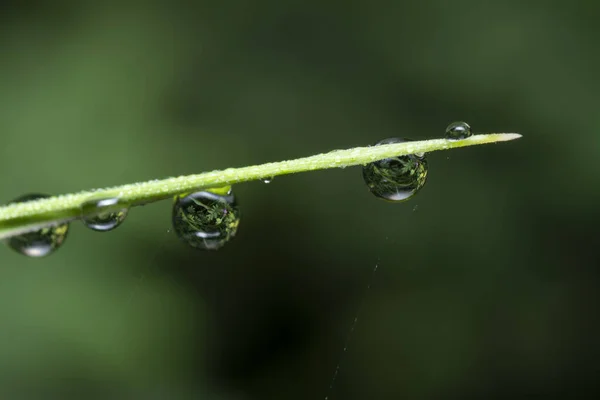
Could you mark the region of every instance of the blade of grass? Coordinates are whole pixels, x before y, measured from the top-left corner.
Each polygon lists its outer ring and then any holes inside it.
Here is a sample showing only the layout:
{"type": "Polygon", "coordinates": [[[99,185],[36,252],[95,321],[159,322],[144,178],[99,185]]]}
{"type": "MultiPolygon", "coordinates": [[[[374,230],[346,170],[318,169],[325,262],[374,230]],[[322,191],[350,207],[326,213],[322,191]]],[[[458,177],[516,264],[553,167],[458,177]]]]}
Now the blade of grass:
{"type": "Polygon", "coordinates": [[[49,226],[59,224],[83,217],[81,207],[88,200],[119,197],[121,204],[140,205],[169,198],[179,194],[187,193],[249,181],[273,178],[277,176],[302,172],[361,165],[396,156],[452,149],[456,148],[518,139],[522,136],[513,132],[475,135],[463,140],[436,139],[339,150],[292,160],[268,163],[259,165],[206,172],[198,174],[135,183],[109,188],[62,195],[23,203],[14,203],[0,207],[0,240],[49,226]]]}

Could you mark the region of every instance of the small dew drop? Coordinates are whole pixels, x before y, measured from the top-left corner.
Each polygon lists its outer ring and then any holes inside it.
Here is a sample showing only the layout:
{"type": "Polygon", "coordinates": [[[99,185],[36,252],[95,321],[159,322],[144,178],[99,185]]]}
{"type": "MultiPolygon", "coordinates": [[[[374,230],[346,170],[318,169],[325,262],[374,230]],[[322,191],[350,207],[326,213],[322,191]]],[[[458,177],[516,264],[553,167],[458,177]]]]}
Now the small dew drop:
{"type": "Polygon", "coordinates": [[[467,138],[472,136],[471,129],[469,125],[466,122],[458,121],[456,122],[450,123],[446,129],[446,138],[450,140],[459,140],[467,138]]]}
{"type": "Polygon", "coordinates": [[[175,197],[172,215],[172,221],[173,227],[178,237],[192,247],[207,250],[216,250],[224,246],[236,234],[240,220],[240,213],[233,194],[230,189],[221,194],[213,192],[220,190],[216,188],[209,191],[203,191],[175,197]]]}
{"type": "Polygon", "coordinates": [[[273,177],[268,177],[270,178],[266,178],[262,179],[262,182],[266,184],[268,184],[272,182],[273,181],[273,177]]]}
{"type": "MultiPolygon", "coordinates": [[[[428,171],[428,164],[425,154],[414,154],[388,158],[371,163],[363,167],[363,178],[372,194],[379,198],[389,201],[396,202],[406,201],[412,197],[425,185],[428,171]]],[[[380,145],[406,142],[411,139],[390,138],[379,142],[375,145],[380,145]]]]}
{"type": "MultiPolygon", "coordinates": [[[[14,250],[24,255],[31,257],[43,257],[52,253],[62,245],[66,239],[69,228],[69,224],[65,223],[59,225],[43,228],[37,231],[27,233],[6,239],[6,244],[14,250]]],[[[27,194],[16,199],[11,203],[17,203],[31,201],[50,197],[49,195],[43,194],[27,194]]]]}
{"type": "Polygon", "coordinates": [[[109,231],[115,229],[124,221],[128,213],[128,207],[120,202],[120,198],[116,197],[115,198],[95,199],[86,202],[81,206],[82,216],[82,221],[84,225],[93,230],[103,232],[109,231]]]}

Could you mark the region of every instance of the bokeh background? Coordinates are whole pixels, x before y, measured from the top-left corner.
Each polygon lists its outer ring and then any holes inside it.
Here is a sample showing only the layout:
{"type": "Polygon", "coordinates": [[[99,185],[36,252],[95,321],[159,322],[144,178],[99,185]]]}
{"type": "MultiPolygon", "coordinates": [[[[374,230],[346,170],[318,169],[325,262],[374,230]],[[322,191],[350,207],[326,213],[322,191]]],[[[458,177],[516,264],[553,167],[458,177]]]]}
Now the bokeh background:
{"type": "Polygon", "coordinates": [[[4,2],[0,11],[0,203],[30,192],[62,193],[216,169],[287,159],[366,144],[394,136],[422,139],[441,137],[448,122],[464,119],[477,132],[521,132],[525,137],[516,142],[431,153],[428,185],[408,203],[390,205],[369,194],[359,168],[308,173],[234,187],[243,215],[237,238],[215,253],[186,248],[170,231],[170,201],[133,209],[121,228],[102,235],[74,222],[64,247],[45,259],[28,259],[6,248],[0,249],[0,397],[9,399],[52,398],[185,399],[396,399],[593,397],[599,370],[598,324],[600,159],[599,2],[593,1],[274,1],[105,1],[4,2]]]}

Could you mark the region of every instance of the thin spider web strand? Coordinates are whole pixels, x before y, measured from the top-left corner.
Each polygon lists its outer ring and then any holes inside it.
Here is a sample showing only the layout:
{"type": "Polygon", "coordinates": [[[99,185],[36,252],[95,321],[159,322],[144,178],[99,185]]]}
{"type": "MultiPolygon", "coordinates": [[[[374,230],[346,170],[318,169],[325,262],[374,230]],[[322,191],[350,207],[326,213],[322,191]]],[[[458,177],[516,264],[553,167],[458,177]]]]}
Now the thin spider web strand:
{"type": "Polygon", "coordinates": [[[324,400],[329,400],[334,387],[335,383],[340,371],[340,367],[343,360],[343,358],[346,353],[351,339],[354,331],[357,325],[362,307],[364,303],[372,285],[376,271],[377,271],[378,267],[379,259],[377,264],[376,263],[372,271],[370,280],[366,287],[365,292],[362,299],[359,304],[358,309],[356,313],[353,321],[349,329],[348,335],[347,335],[339,362],[337,364],[332,377],[328,390],[328,394],[324,398],[324,400]]]}

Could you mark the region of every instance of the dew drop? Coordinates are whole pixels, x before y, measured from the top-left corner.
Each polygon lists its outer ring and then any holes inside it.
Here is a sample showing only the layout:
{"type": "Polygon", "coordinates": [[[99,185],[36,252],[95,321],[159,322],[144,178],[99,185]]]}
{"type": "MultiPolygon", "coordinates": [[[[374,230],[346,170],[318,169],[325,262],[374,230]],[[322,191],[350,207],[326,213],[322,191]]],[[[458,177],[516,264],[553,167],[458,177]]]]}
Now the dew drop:
{"type": "Polygon", "coordinates": [[[125,219],[128,213],[128,207],[121,202],[118,197],[113,198],[93,199],[86,202],[81,206],[82,214],[82,222],[89,228],[96,231],[104,232],[112,230],[119,226],[125,219]]]}
{"type": "Polygon", "coordinates": [[[273,181],[273,177],[268,177],[270,178],[266,178],[262,179],[262,182],[266,184],[268,184],[272,182],[273,181]]]}
{"type": "MultiPolygon", "coordinates": [[[[49,255],[61,246],[66,238],[69,228],[69,224],[65,223],[59,225],[47,227],[41,229],[37,231],[27,233],[6,239],[6,244],[14,250],[24,255],[31,257],[43,257],[49,255]]],[[[50,197],[49,195],[41,194],[27,194],[16,199],[11,203],[17,203],[31,201],[50,197]]]]}
{"type": "Polygon", "coordinates": [[[240,213],[233,194],[229,187],[229,190],[213,189],[175,197],[173,206],[172,219],[173,227],[178,237],[189,245],[195,248],[209,250],[216,250],[222,247],[236,234],[240,219],[240,213]]]}
{"type": "MultiPolygon", "coordinates": [[[[425,184],[427,178],[428,166],[427,160],[425,154],[421,154],[406,155],[389,158],[370,163],[363,167],[363,176],[364,180],[372,194],[382,199],[395,202],[406,201],[415,195],[425,184]]],[[[411,139],[390,138],[380,141],[376,145],[400,143],[411,141],[411,139]]]]}
{"type": "Polygon", "coordinates": [[[446,129],[446,138],[450,140],[459,140],[467,138],[472,135],[470,126],[466,122],[458,121],[450,124],[446,129]]]}

